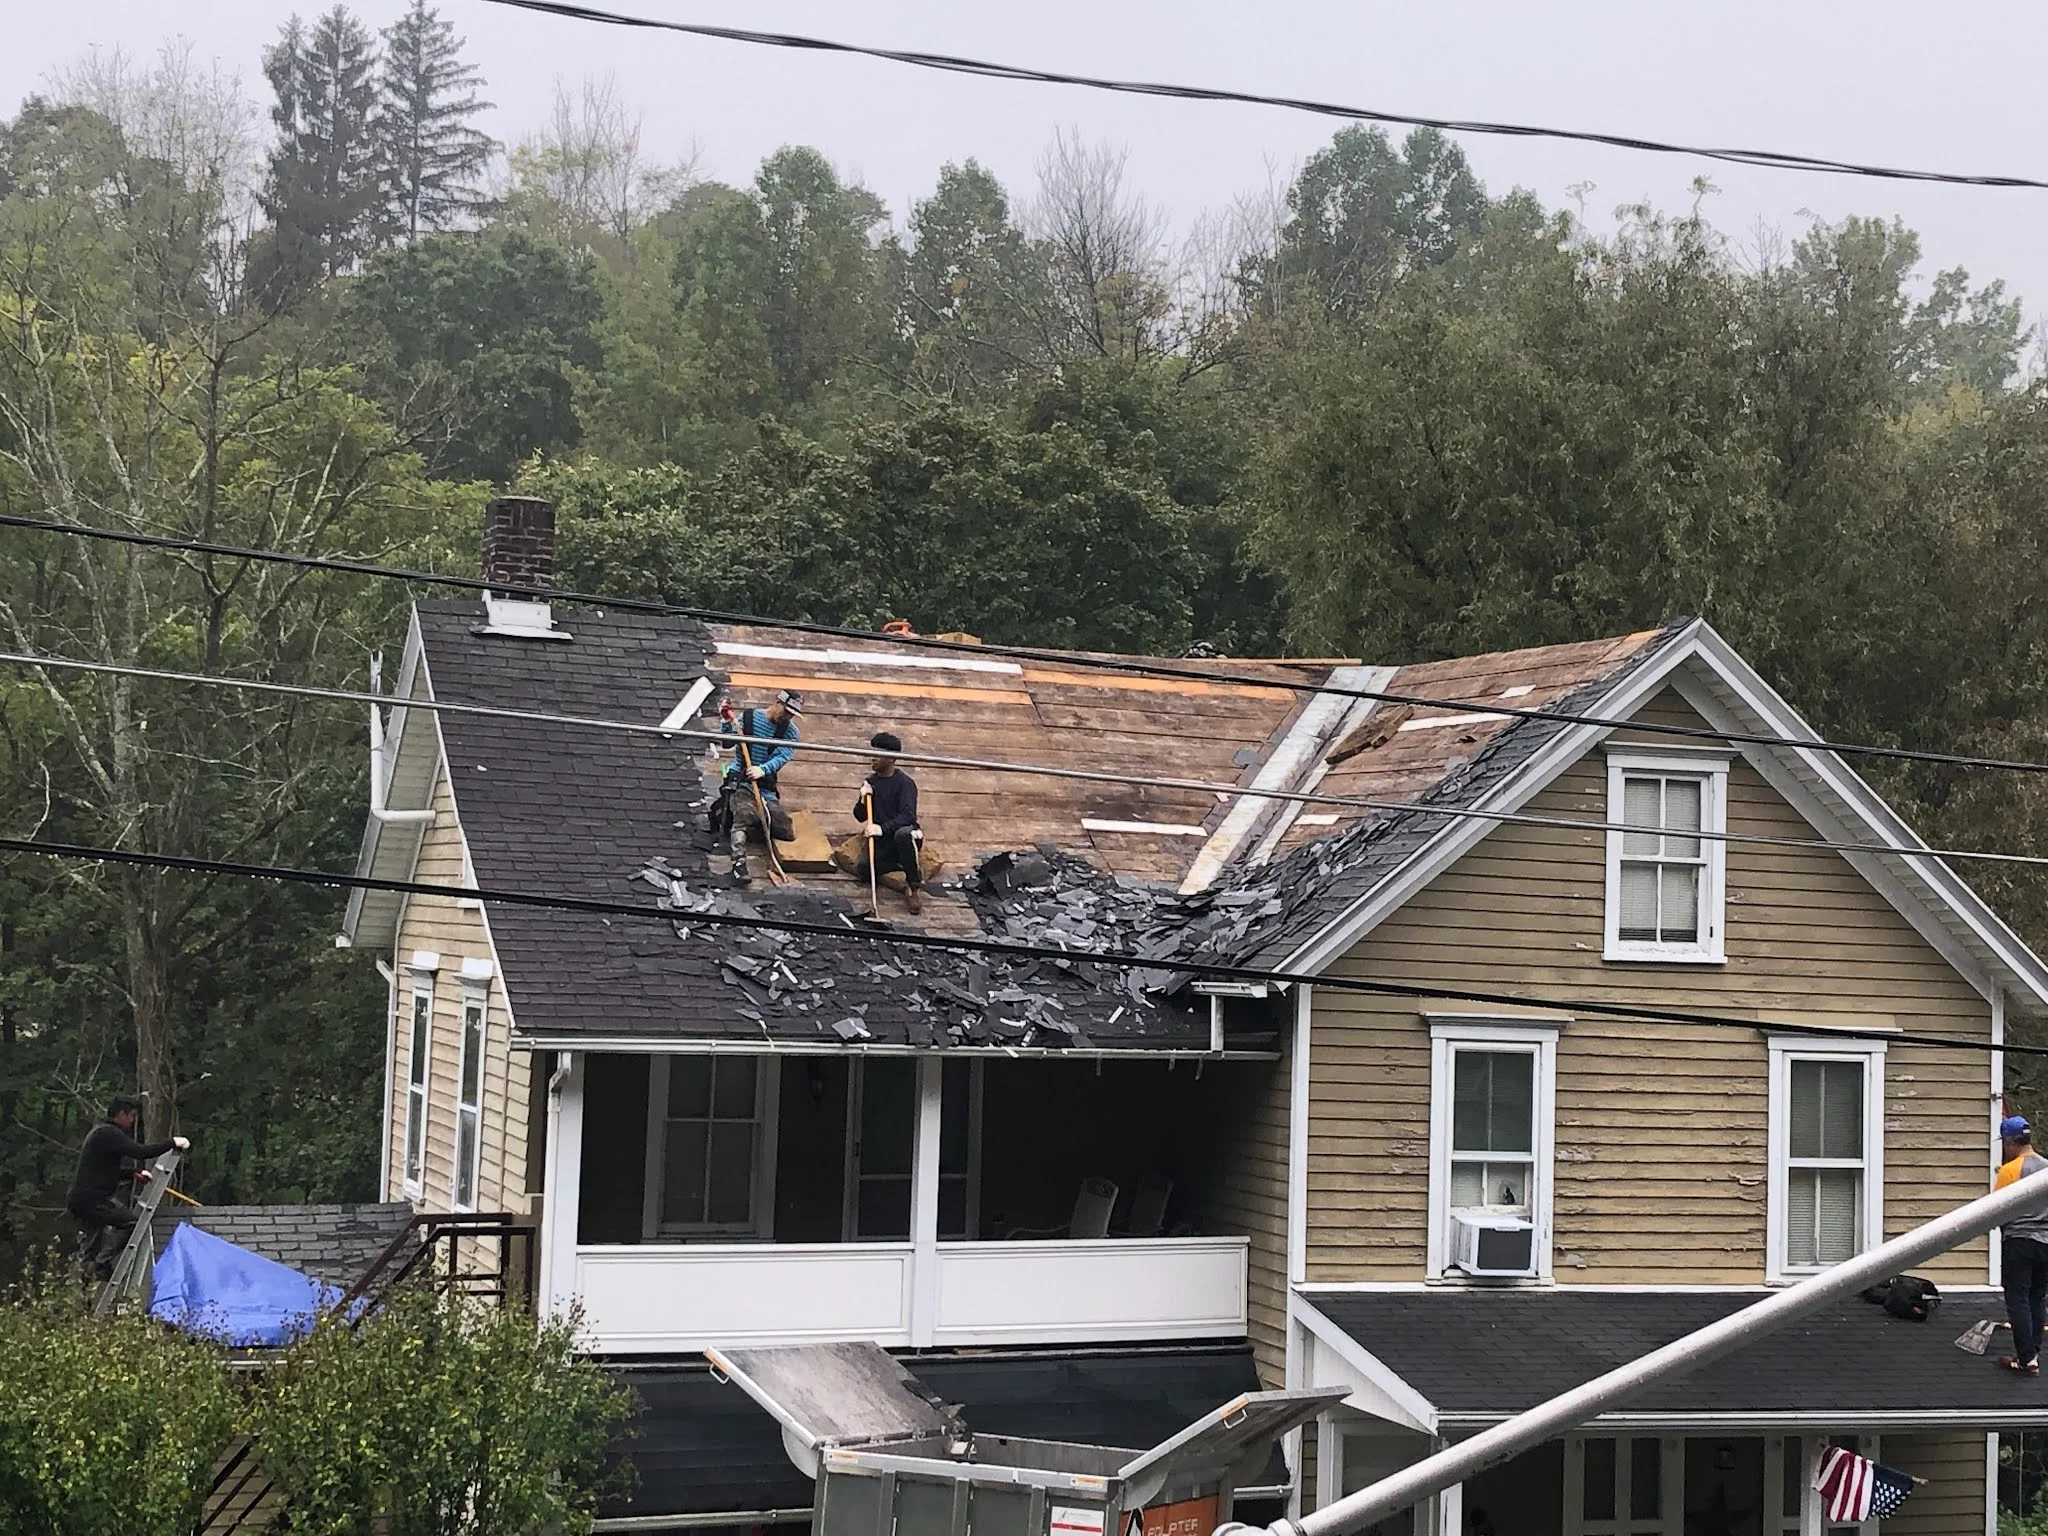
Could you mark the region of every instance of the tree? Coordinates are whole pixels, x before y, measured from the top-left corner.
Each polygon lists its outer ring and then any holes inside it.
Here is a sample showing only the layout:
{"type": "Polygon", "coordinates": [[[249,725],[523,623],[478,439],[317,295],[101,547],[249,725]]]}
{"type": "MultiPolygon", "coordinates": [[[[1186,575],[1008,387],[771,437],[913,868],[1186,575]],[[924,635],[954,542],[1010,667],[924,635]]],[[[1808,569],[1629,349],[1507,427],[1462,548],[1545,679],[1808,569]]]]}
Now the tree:
{"type": "Polygon", "coordinates": [[[1051,360],[1032,322],[1047,306],[1046,277],[1041,259],[1011,217],[1008,195],[994,176],[971,159],[963,165],[946,164],[931,195],[914,204],[909,223],[911,246],[904,260],[905,316],[914,339],[909,374],[919,391],[961,402],[995,397],[1023,379],[1048,371],[1051,360]]]}
{"type": "Polygon", "coordinates": [[[1173,347],[1171,285],[1164,253],[1164,225],[1159,215],[1123,185],[1128,152],[1088,145],[1062,131],[1040,161],[1038,190],[1026,223],[1041,252],[1049,279],[1037,322],[1045,345],[1055,357],[1095,356],[1139,363],[1164,354],[1173,347]]]}
{"type": "Polygon", "coordinates": [[[260,202],[271,224],[263,287],[277,295],[299,292],[310,282],[348,272],[377,245],[385,191],[385,170],[377,120],[377,60],[372,36],[346,8],[338,4],[307,29],[296,15],[283,27],[279,41],[264,53],[263,68],[276,96],[271,115],[277,136],[260,202]]]}
{"type": "Polygon", "coordinates": [[[884,204],[867,189],[842,182],[823,155],[809,148],[784,148],[764,161],[754,181],[764,266],[759,297],[761,325],[783,405],[806,404],[842,376],[843,369],[874,357],[888,342],[890,327],[883,267],[872,234],[888,217],[884,204]]]}
{"type": "Polygon", "coordinates": [[[1271,308],[1304,297],[1329,316],[1353,325],[1367,317],[1410,272],[1441,266],[1480,233],[1488,201],[1459,147],[1436,129],[1416,128],[1396,152],[1384,130],[1356,126],[1343,129],[1304,165],[1287,197],[1288,217],[1271,258],[1253,265],[1254,279],[1271,308]]]}
{"type": "MultiPolygon", "coordinates": [[[[30,162],[0,212],[0,505],[105,526],[303,552],[400,545],[413,529],[459,513],[460,493],[423,484],[417,462],[343,377],[283,348],[274,318],[241,302],[232,229],[214,195],[219,170],[137,166],[105,119],[71,112],[58,131],[33,134],[30,162]],[[110,198],[109,185],[144,191],[110,198]]],[[[332,817],[312,790],[347,791],[330,766],[350,760],[353,721],[227,689],[172,689],[128,675],[36,670],[9,699],[9,726],[27,740],[22,758],[52,767],[51,822],[73,840],[152,853],[184,852],[294,862],[332,817]]],[[[0,627],[15,649],[109,663],[302,680],[344,662],[353,625],[386,616],[306,573],[216,557],[183,559],[111,544],[12,540],[0,556],[0,627]]],[[[137,866],[70,868],[63,878],[112,943],[74,954],[69,978],[121,1003],[132,1027],[131,1066],[159,1130],[176,1121],[180,1035],[194,1027],[182,981],[223,938],[215,924],[240,911],[210,881],[137,866]]]]}
{"type": "Polygon", "coordinates": [[[437,474],[502,483],[528,454],[573,449],[580,437],[572,376],[601,363],[597,337],[603,304],[589,259],[516,232],[433,235],[373,258],[343,301],[340,334],[368,392],[423,451],[437,474]]]}
{"type": "Polygon", "coordinates": [[[491,107],[476,94],[483,82],[477,70],[462,58],[463,42],[449,22],[423,0],[413,0],[406,12],[382,34],[384,44],[379,81],[379,130],[388,180],[386,218],[390,227],[410,242],[424,231],[442,230],[474,214],[482,207],[481,177],[496,151],[496,142],[472,125],[477,114],[491,107]]]}

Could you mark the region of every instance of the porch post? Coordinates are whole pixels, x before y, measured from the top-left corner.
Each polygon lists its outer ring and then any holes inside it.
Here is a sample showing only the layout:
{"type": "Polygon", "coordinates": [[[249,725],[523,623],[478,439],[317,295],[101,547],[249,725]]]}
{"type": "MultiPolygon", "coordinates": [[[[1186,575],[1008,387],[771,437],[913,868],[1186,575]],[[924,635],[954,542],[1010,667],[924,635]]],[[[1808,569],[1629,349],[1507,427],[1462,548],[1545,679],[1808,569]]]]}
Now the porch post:
{"type": "Polygon", "coordinates": [[[576,1266],[575,1246],[579,1222],[580,1168],[583,1143],[583,1104],[584,1056],[580,1053],[562,1052],[549,1082],[545,1188],[542,1207],[539,1291],[546,1314],[565,1313],[574,1302],[576,1266]]]}
{"type": "Polygon", "coordinates": [[[939,1294],[937,1249],[944,1058],[931,1054],[917,1058],[917,1115],[914,1138],[911,1231],[913,1245],[912,1274],[911,1340],[914,1347],[927,1347],[935,1342],[939,1294]]]}

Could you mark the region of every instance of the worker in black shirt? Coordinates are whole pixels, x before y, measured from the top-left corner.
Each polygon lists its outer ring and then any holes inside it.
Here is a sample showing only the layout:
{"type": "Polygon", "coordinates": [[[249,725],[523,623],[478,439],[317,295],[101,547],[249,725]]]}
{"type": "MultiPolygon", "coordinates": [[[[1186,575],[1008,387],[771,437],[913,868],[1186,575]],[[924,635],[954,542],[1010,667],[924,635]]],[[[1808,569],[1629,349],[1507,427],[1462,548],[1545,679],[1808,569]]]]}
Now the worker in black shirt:
{"type": "Polygon", "coordinates": [[[136,1223],[137,1213],[113,1199],[123,1181],[124,1160],[150,1161],[174,1147],[183,1152],[191,1145],[185,1137],[175,1137],[147,1145],[133,1139],[141,1104],[133,1098],[117,1097],[109,1104],[105,1119],[88,1133],[81,1148],[73,1181],[66,1199],[66,1209],[82,1225],[81,1256],[103,1280],[111,1275],[114,1261],[136,1223]],[[115,1234],[116,1244],[103,1255],[102,1246],[108,1231],[115,1234]]]}
{"type": "MultiPolygon", "coordinates": [[[[918,825],[918,799],[915,781],[897,767],[896,756],[903,749],[900,739],[890,731],[873,734],[870,744],[880,754],[871,760],[871,772],[853,813],[863,821],[862,830],[877,875],[900,869],[906,879],[905,902],[911,914],[921,911],[921,874],[918,852],[923,837],[918,825]]],[[[864,879],[869,873],[868,860],[864,857],[855,873],[864,879]]]]}

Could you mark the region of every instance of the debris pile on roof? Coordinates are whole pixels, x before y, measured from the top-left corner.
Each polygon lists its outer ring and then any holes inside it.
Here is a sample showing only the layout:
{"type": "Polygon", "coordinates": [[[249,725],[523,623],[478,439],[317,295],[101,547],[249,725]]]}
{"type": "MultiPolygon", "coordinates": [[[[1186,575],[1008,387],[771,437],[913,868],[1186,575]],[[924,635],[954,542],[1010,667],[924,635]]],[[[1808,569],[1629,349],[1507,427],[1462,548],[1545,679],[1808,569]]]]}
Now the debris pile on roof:
{"type": "MultiPolygon", "coordinates": [[[[1206,1021],[1160,994],[1175,978],[1170,967],[1133,969],[1053,956],[1009,956],[964,948],[896,945],[852,915],[845,901],[826,890],[796,887],[742,892],[717,884],[691,884],[684,871],[658,857],[643,864],[633,878],[659,891],[658,905],[675,913],[675,937],[717,945],[719,979],[731,992],[733,1012],[779,1042],[810,1035],[822,1043],[1044,1049],[1075,1047],[1206,1045],[1206,1021]],[[691,922],[697,914],[836,925],[863,937],[844,943],[819,935],[691,922]]],[[[1173,944],[1164,938],[1139,939],[1181,900],[1166,888],[1106,874],[1076,855],[1045,845],[986,858],[972,874],[940,884],[974,910],[984,938],[1040,948],[1133,951],[1165,958],[1173,944]]]]}

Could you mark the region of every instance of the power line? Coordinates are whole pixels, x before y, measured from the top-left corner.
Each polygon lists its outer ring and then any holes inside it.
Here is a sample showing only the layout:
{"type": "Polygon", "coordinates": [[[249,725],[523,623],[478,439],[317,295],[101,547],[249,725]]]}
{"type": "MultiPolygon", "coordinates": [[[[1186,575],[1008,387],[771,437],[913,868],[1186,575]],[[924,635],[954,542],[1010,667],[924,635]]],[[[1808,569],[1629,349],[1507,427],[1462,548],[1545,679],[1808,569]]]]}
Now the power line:
{"type": "Polygon", "coordinates": [[[2048,182],[2013,176],[1952,173],[1868,164],[1780,151],[1687,145],[1598,131],[1434,117],[1237,90],[1091,76],[922,51],[890,49],[799,35],[641,17],[558,0],[491,0],[495,3],[570,19],[631,28],[660,30],[758,46],[864,57],[927,69],[1021,83],[1064,85],[1118,93],[1197,101],[1274,107],[1340,119],[1432,128],[1450,132],[1522,138],[1549,138],[1644,152],[1698,157],[1768,169],[1998,188],[2048,189],[2048,182]]]}
{"type": "Polygon", "coordinates": [[[1198,979],[1312,987],[1371,995],[1547,1010],[1612,1018],[1831,1038],[1854,1038],[1948,1049],[2048,1057],[2048,1046],[2033,1047],[1884,1030],[1863,1030],[1590,1000],[1450,988],[1184,959],[1162,959],[1127,951],[1058,946],[901,930],[883,931],[796,919],[714,912],[518,890],[391,879],[0,836],[0,851],[204,874],[274,880],[289,884],[453,899],[659,922],[780,932],[807,937],[1058,962],[1088,962],[1120,970],[1162,972],[1198,979]]]}
{"type": "MultiPolygon", "coordinates": [[[[1502,824],[1605,833],[1645,831],[1627,823],[1473,807],[1459,807],[1303,790],[1251,787],[1212,781],[906,751],[889,754],[910,765],[1052,778],[1130,787],[1146,787],[1304,805],[1327,805],[1372,812],[1429,815],[1502,824]]],[[[32,653],[0,651],[0,663],[386,707],[530,724],[544,724],[715,744],[732,743],[734,736],[718,731],[378,693],[360,690],[167,670],[32,653]]],[[[2012,864],[2030,867],[2048,866],[2048,855],[1806,839],[1702,829],[1685,835],[1706,841],[1816,851],[2012,864]]],[[[873,746],[839,745],[807,740],[797,744],[802,752],[869,760],[876,754],[873,746]]]]}
{"type": "MultiPolygon", "coordinates": [[[[1056,651],[994,642],[949,640],[938,636],[886,634],[850,626],[784,619],[640,599],[385,566],[348,558],[306,555],[0,513],[0,525],[156,549],[242,559],[508,597],[562,602],[648,615],[874,642],[984,657],[1002,656],[1070,669],[1213,682],[1295,695],[1308,694],[1479,715],[1633,731],[1717,744],[1734,743],[1977,769],[2048,774],[2048,762],[1756,733],[1644,720],[1625,721],[1544,707],[1516,706],[1504,700],[1455,699],[1280,679],[1132,657],[1056,651]]],[[[1286,658],[1268,658],[1273,667],[1298,666],[1286,658]]]]}

